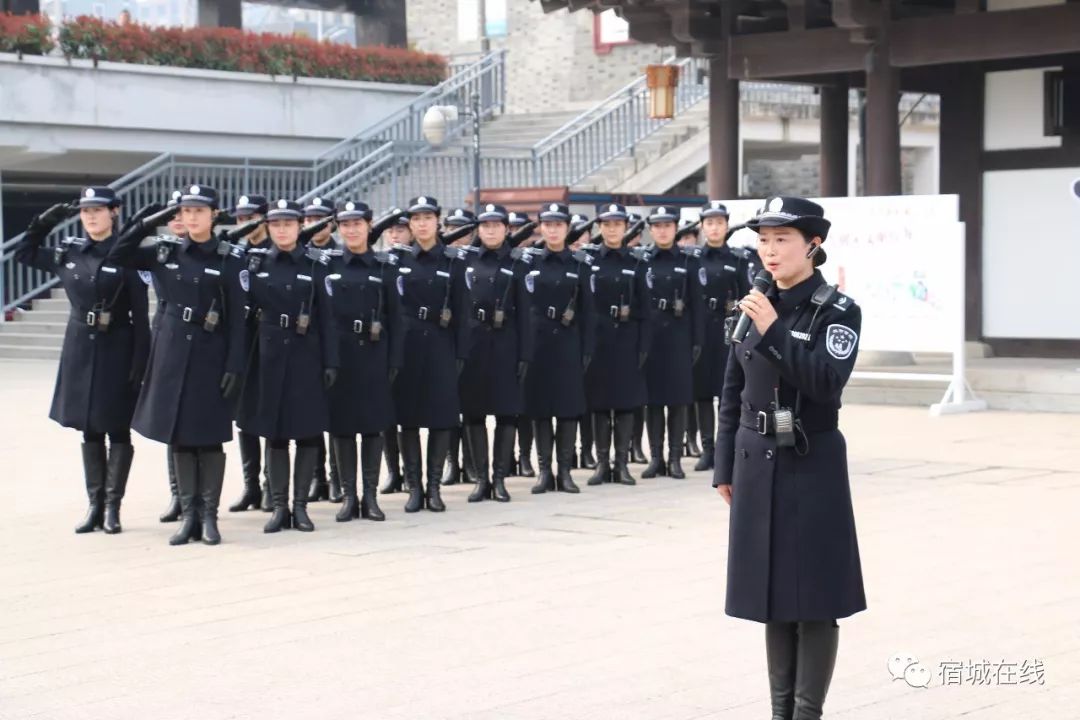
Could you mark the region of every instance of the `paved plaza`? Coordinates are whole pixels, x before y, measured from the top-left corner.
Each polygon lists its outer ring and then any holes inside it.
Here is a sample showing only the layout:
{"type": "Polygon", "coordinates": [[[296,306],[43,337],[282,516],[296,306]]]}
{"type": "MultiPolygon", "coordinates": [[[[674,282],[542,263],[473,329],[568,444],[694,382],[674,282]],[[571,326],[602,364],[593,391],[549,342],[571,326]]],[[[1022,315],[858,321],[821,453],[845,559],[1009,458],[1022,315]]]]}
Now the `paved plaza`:
{"type": "MultiPolygon", "coordinates": [[[[85,510],[78,435],[46,419],[56,363],[0,362],[0,426],[3,432],[0,615],[0,718],[194,720],[307,718],[451,720],[680,720],[699,719],[763,720],[769,717],[763,626],[723,615],[728,510],[702,473],[623,486],[583,487],[588,471],[575,471],[582,495],[529,495],[530,479],[514,478],[508,484],[514,502],[466,504],[470,485],[446,488],[447,513],[404,514],[404,495],[380,496],[388,521],[335,524],[331,503],[312,504],[316,533],[263,534],[264,513],[222,514],[222,546],[167,546],[173,527],[156,521],[167,500],[164,449],[137,436],[134,468],[123,509],[123,534],[76,536],[71,530],[85,510]]],[[[825,716],[836,720],[1080,718],[1080,415],[997,413],[931,419],[924,408],[853,406],[843,410],[869,610],[841,623],[840,654],[825,716]]],[[[238,494],[241,483],[238,452],[231,444],[223,506],[238,494]]]]}

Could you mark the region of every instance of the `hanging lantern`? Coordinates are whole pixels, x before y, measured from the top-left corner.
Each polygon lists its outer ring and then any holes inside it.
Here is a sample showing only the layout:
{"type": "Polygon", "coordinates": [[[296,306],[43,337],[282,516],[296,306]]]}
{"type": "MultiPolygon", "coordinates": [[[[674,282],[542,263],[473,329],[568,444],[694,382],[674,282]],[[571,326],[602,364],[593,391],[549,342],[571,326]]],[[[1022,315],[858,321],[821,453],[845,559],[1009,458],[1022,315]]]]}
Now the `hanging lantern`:
{"type": "Polygon", "coordinates": [[[678,84],[679,72],[679,67],[674,65],[648,65],[646,69],[646,75],[647,87],[650,91],[649,106],[649,114],[651,119],[669,119],[674,116],[675,102],[675,91],[678,84]]]}

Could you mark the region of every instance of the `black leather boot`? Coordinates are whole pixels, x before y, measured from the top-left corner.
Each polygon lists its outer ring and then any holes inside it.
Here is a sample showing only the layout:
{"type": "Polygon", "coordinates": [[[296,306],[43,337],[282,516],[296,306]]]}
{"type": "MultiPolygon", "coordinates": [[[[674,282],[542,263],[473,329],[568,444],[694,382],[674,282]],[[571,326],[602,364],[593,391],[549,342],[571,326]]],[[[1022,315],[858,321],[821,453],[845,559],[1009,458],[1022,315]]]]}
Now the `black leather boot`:
{"type": "Polygon", "coordinates": [[[332,435],[331,440],[332,455],[337,461],[338,471],[344,491],[344,497],[342,506],[334,517],[337,522],[347,522],[360,517],[360,502],[357,489],[357,449],[355,436],[340,437],[332,435]]]}
{"type": "Polygon", "coordinates": [[[635,464],[647,464],[648,460],[645,455],[643,447],[643,436],[644,432],[646,411],[644,407],[633,410],[633,418],[631,454],[631,462],[635,464]]]}
{"type": "Polygon", "coordinates": [[[259,509],[263,501],[263,493],[259,485],[262,460],[260,437],[241,431],[238,434],[238,444],[240,451],[244,488],[243,492],[239,499],[228,507],[229,512],[240,512],[259,509]]]}
{"type": "Polygon", "coordinates": [[[178,494],[173,452],[171,448],[167,446],[167,470],[170,493],[170,501],[166,510],[159,517],[159,521],[163,523],[175,522],[180,519],[181,509],[178,494]]]}
{"type": "Polygon", "coordinates": [[[336,504],[343,502],[344,496],[336,459],[336,452],[331,438],[328,445],[328,458],[329,462],[328,469],[329,501],[336,504]]]}
{"type": "Polygon", "coordinates": [[[263,456],[262,491],[261,511],[268,513],[273,511],[274,507],[270,483],[270,478],[269,441],[264,439],[260,438],[263,456]]]}
{"type": "Polygon", "coordinates": [[[532,455],[534,435],[534,429],[532,421],[526,418],[519,418],[517,429],[518,429],[518,444],[519,452],[518,456],[517,475],[523,477],[534,477],[536,472],[532,464],[532,455]]]}
{"type": "Polygon", "coordinates": [[[700,458],[694,467],[694,471],[703,471],[712,470],[715,466],[715,446],[714,408],[712,399],[705,401],[698,401],[696,405],[698,421],[702,442],[702,452],[700,458]]]}
{"type": "Polygon", "coordinates": [[[190,540],[199,538],[201,534],[201,522],[197,516],[200,504],[198,498],[199,476],[198,457],[197,452],[174,450],[174,463],[176,470],[179,496],[182,510],[181,525],[168,541],[172,546],[187,544],[190,540]]]}
{"type": "MultiPolygon", "coordinates": [[[[459,426],[446,431],[448,438],[447,459],[445,468],[445,472],[441,472],[441,484],[448,486],[458,484],[461,480],[461,468],[459,464],[459,458],[461,443],[461,428],[459,426]]],[[[430,456],[426,461],[430,464],[430,456]]]]}
{"type": "Polygon", "coordinates": [[[580,425],[580,438],[581,442],[580,457],[580,467],[583,469],[595,470],[598,462],[594,452],[595,440],[595,430],[592,420],[592,413],[587,413],[579,419],[580,425]]]}
{"type": "Polygon", "coordinates": [[[799,622],[798,627],[797,665],[795,683],[795,703],[793,720],[821,720],[823,708],[835,665],[838,645],[838,628],[834,621],[815,621],[813,622],[799,622]]]}
{"type": "Polygon", "coordinates": [[[402,472],[399,447],[399,434],[395,426],[383,432],[383,439],[387,470],[387,484],[380,490],[380,494],[389,494],[400,492],[404,489],[404,477],[402,472]]]}
{"type": "Polygon", "coordinates": [[[290,460],[288,447],[280,448],[267,447],[267,465],[269,473],[270,496],[273,509],[273,514],[264,527],[264,533],[276,533],[291,526],[291,519],[288,504],[290,477],[290,460]]]}
{"type": "Polygon", "coordinates": [[[534,432],[538,463],[538,473],[537,480],[531,489],[531,494],[538,494],[556,490],[554,474],[552,470],[552,457],[554,446],[554,437],[550,417],[534,421],[534,432]]]}
{"type": "Polygon", "coordinates": [[[557,462],[556,485],[558,491],[569,493],[580,493],[579,489],[574,482],[571,475],[571,469],[574,453],[574,447],[577,431],[577,419],[557,419],[556,428],[556,454],[557,462]]]}
{"type": "Polygon", "coordinates": [[[221,493],[223,488],[226,463],[226,456],[224,452],[216,449],[207,450],[200,450],[198,455],[199,473],[199,494],[201,498],[200,512],[202,520],[202,543],[209,545],[218,545],[221,541],[221,536],[217,524],[221,493]]]}
{"type": "Polygon", "coordinates": [[[404,509],[406,513],[414,513],[424,509],[424,490],[422,478],[422,464],[419,434],[417,429],[402,429],[400,436],[400,448],[406,485],[408,489],[409,496],[404,509]]]}
{"type": "Polygon", "coordinates": [[[441,489],[440,477],[446,462],[446,456],[450,446],[451,436],[451,430],[437,430],[429,429],[427,443],[427,484],[425,496],[425,503],[428,510],[434,512],[442,512],[446,509],[441,496],[441,489]]]}
{"type": "Polygon", "coordinates": [[[686,433],[686,424],[687,410],[686,406],[671,406],[667,408],[668,419],[669,460],[667,467],[667,475],[674,479],[685,479],[686,475],[681,465],[681,459],[683,439],[686,433]]]}
{"type": "Polygon", "coordinates": [[[667,470],[664,459],[663,450],[665,420],[663,406],[649,406],[646,415],[646,421],[651,457],[647,468],[642,474],[642,479],[651,479],[665,475],[667,470]]]}
{"type": "Polygon", "coordinates": [[[120,509],[132,463],[134,451],[131,443],[116,443],[110,446],[108,454],[103,525],[104,532],[108,534],[117,534],[122,532],[120,517],[120,509]]]}
{"type": "Polygon", "coordinates": [[[686,415],[684,456],[688,457],[699,458],[702,454],[702,447],[699,441],[699,424],[696,409],[696,404],[692,404],[687,408],[686,415]]]}
{"type": "MultiPolygon", "coordinates": [[[[477,482],[476,476],[478,472],[475,468],[476,464],[471,443],[463,422],[460,431],[462,436],[461,441],[461,469],[460,478],[462,483],[467,483],[472,484],[477,482]]],[[[480,426],[480,432],[486,435],[486,423],[480,426]]]]}
{"type": "Polygon", "coordinates": [[[479,502],[490,498],[492,493],[492,487],[489,477],[489,446],[485,422],[463,425],[464,436],[466,440],[466,446],[470,448],[471,467],[477,485],[468,498],[468,502],[479,502]]]}
{"type": "Polygon", "coordinates": [[[595,486],[612,481],[611,452],[612,425],[610,412],[605,411],[592,413],[592,424],[594,428],[594,437],[596,448],[597,462],[595,471],[586,483],[591,486],[595,486]]]}
{"type": "Polygon", "coordinates": [[[316,445],[303,445],[297,444],[293,470],[293,494],[292,525],[294,529],[304,532],[312,532],[315,528],[307,512],[307,506],[310,486],[297,479],[311,477],[320,461],[320,447],[316,445]]]}
{"type": "Polygon", "coordinates": [[[383,437],[378,434],[362,436],[361,458],[362,496],[360,502],[360,517],[374,521],[385,521],[385,516],[377,501],[377,493],[380,464],[383,453],[383,437]]]}
{"type": "Polygon", "coordinates": [[[319,444],[315,446],[316,460],[305,500],[309,502],[316,502],[329,499],[329,488],[326,469],[327,456],[325,436],[319,436],[319,444]]]}
{"type": "Polygon", "coordinates": [[[509,422],[497,422],[495,430],[492,457],[492,488],[491,497],[498,502],[508,502],[512,499],[506,489],[504,481],[512,460],[515,436],[515,426],[509,422]]]}
{"type": "Polygon", "coordinates": [[[614,443],[615,449],[614,456],[615,460],[612,476],[614,482],[626,485],[636,485],[636,480],[631,474],[628,467],[630,456],[631,439],[633,430],[633,412],[619,412],[615,414],[614,427],[614,443]]]}
{"type": "Polygon", "coordinates": [[[107,458],[104,440],[100,442],[82,443],[82,457],[84,469],[85,482],[89,503],[87,511],[83,521],[74,529],[77,534],[89,533],[102,527],[104,517],[105,487],[107,472],[107,458]]]}
{"type": "Polygon", "coordinates": [[[794,709],[794,700],[797,660],[797,622],[767,622],[765,629],[768,673],[772,711],[772,720],[792,720],[794,709]]]}

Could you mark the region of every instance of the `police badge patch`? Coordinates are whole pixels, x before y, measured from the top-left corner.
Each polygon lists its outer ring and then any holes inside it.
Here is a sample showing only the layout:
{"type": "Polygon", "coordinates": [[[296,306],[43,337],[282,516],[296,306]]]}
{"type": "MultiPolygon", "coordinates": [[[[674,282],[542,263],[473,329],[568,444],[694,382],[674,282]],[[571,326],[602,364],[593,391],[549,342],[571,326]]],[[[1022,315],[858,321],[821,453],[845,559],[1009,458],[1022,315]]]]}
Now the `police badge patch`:
{"type": "Polygon", "coordinates": [[[248,269],[242,269],[239,274],[239,281],[242,288],[245,292],[249,292],[250,282],[250,277],[248,269]]]}
{"type": "Polygon", "coordinates": [[[857,346],[858,338],[857,333],[849,327],[837,324],[833,324],[827,327],[825,344],[828,352],[831,356],[839,360],[845,360],[851,356],[857,346]]]}
{"type": "Polygon", "coordinates": [[[396,279],[396,288],[399,296],[404,296],[404,276],[400,275],[396,279]]]}
{"type": "Polygon", "coordinates": [[[152,274],[150,271],[140,270],[138,272],[139,277],[144,284],[148,286],[152,284],[152,274]]]}
{"type": "Polygon", "coordinates": [[[539,271],[531,271],[526,275],[525,279],[525,283],[527,291],[531,294],[535,292],[535,277],[539,275],[539,271]]]}
{"type": "Polygon", "coordinates": [[[327,275],[324,279],[325,288],[327,295],[332,297],[334,295],[333,288],[333,281],[336,277],[340,277],[340,275],[327,275]]]}
{"type": "Polygon", "coordinates": [[[465,281],[467,289],[471,290],[473,286],[474,274],[474,268],[468,266],[465,273],[465,281]]]}
{"type": "Polygon", "coordinates": [[[596,292],[596,275],[594,274],[589,276],[590,284],[590,290],[594,295],[596,292]]]}
{"type": "Polygon", "coordinates": [[[648,288],[651,289],[653,288],[654,277],[653,270],[651,267],[647,269],[646,276],[646,283],[648,288]]]}
{"type": "Polygon", "coordinates": [[[698,271],[698,278],[700,283],[703,287],[707,285],[707,272],[705,267],[700,267],[698,271]]]}

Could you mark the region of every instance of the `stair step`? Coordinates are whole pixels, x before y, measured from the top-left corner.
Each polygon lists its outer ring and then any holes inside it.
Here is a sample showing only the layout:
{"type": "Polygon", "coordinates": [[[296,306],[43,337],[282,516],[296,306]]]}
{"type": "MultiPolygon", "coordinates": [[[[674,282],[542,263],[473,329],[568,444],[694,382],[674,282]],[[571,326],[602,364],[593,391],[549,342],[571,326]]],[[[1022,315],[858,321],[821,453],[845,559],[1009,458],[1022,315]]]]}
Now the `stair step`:
{"type": "Polygon", "coordinates": [[[34,300],[32,305],[33,311],[67,311],[70,307],[70,302],[66,296],[62,298],[54,298],[34,300]]]}
{"type": "Polygon", "coordinates": [[[23,313],[17,316],[19,319],[14,322],[21,322],[32,317],[34,322],[49,323],[59,323],[66,324],[69,318],[69,311],[35,310],[27,313],[23,313]]]}
{"type": "Polygon", "coordinates": [[[1,336],[4,346],[35,347],[47,347],[59,349],[62,345],[62,336],[28,333],[5,333],[1,336]]]}
{"type": "Polygon", "coordinates": [[[57,360],[60,356],[60,348],[55,348],[28,346],[17,346],[0,343],[0,359],[29,360],[57,360]]]}
{"type": "Polygon", "coordinates": [[[21,320],[0,324],[0,334],[7,334],[11,333],[20,334],[33,334],[56,335],[62,336],[66,332],[67,323],[59,323],[37,322],[37,313],[24,315],[21,320]]]}

